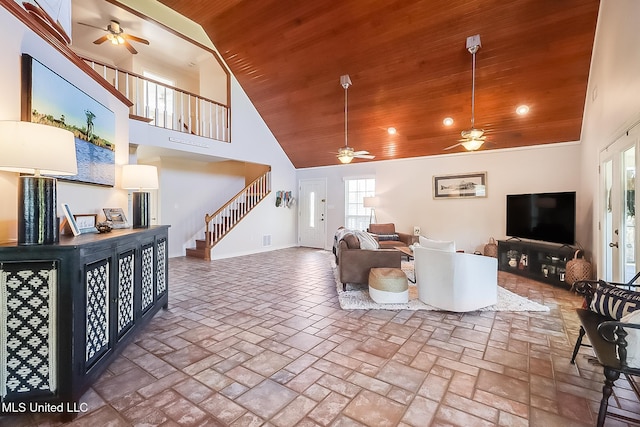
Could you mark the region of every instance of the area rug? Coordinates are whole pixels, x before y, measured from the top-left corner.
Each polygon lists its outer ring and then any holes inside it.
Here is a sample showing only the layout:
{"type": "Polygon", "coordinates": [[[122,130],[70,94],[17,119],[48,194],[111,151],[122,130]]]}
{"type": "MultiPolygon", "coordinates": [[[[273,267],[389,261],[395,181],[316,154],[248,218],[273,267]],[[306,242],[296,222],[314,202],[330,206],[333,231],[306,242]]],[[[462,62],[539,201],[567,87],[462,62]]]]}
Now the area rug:
{"type": "MultiPolygon", "coordinates": [[[[345,292],[343,286],[339,279],[339,275],[334,261],[332,258],[332,264],[338,297],[341,308],[346,310],[359,309],[367,310],[372,309],[395,310],[421,310],[442,311],[442,310],[421,302],[418,298],[417,286],[409,282],[409,303],[378,304],[370,298],[367,285],[348,284],[345,292]]],[[[550,310],[548,307],[530,300],[498,286],[498,296],[496,304],[479,309],[478,311],[503,311],[520,312],[524,311],[541,312],[546,312],[550,310]]],[[[413,262],[406,262],[402,261],[402,269],[412,281],[414,279],[413,262]]]]}

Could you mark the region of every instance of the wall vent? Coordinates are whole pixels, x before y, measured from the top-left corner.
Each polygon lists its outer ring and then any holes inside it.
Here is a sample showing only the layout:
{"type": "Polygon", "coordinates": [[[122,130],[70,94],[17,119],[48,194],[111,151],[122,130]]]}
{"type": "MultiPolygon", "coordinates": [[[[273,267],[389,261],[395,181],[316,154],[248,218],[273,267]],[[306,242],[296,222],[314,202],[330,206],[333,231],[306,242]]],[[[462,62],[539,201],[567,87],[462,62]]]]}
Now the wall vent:
{"type": "Polygon", "coordinates": [[[271,235],[263,235],[263,247],[270,246],[271,246],[271,235]]]}

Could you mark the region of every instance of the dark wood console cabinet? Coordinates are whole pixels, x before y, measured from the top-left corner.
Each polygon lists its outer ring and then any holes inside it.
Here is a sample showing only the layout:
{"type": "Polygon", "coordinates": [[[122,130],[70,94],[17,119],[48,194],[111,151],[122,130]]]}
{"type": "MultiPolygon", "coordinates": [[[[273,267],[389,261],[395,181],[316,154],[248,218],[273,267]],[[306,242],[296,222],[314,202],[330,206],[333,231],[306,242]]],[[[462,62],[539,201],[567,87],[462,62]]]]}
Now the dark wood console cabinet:
{"type": "Polygon", "coordinates": [[[168,226],[156,226],[146,229],[115,230],[105,234],[84,234],[74,238],[62,236],[58,244],[38,246],[0,245],[0,395],[4,412],[22,408],[29,408],[31,402],[45,402],[63,406],[68,414],[76,409],[78,400],[91,384],[133,337],[137,330],[147,323],[161,307],[168,308],[168,226]]]}
{"type": "Polygon", "coordinates": [[[576,249],[570,246],[564,245],[515,240],[502,240],[498,242],[498,270],[509,272],[554,285],[565,286],[569,285],[565,282],[566,266],[567,261],[573,258],[576,249]]]}

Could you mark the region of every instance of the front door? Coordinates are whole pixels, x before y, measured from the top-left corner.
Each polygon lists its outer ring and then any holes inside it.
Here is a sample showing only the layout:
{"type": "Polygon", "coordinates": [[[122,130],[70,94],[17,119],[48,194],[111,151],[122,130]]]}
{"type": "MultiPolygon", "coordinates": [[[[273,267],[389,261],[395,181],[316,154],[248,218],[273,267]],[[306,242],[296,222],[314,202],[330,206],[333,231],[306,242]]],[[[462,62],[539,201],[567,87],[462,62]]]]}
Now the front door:
{"type": "Polygon", "coordinates": [[[316,180],[301,180],[299,190],[299,222],[298,233],[300,246],[325,249],[326,239],[326,223],[325,219],[326,213],[326,179],[320,179],[316,180]]]}
{"type": "Polygon", "coordinates": [[[634,134],[629,133],[620,138],[601,153],[601,193],[600,234],[601,272],[600,276],[603,280],[625,283],[632,279],[637,271],[636,252],[635,213],[636,197],[635,193],[636,171],[636,155],[638,136],[638,131],[634,134]]]}

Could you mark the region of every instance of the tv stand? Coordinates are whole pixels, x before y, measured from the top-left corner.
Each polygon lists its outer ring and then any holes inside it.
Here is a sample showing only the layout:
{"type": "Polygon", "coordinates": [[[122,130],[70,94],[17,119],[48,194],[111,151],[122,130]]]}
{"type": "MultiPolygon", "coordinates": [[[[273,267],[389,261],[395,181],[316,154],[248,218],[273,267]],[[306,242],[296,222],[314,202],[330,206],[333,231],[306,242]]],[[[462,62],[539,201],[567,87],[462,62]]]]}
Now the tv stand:
{"type": "Polygon", "coordinates": [[[554,285],[568,287],[570,286],[565,280],[566,262],[573,258],[576,249],[568,245],[557,245],[539,242],[507,239],[498,241],[498,270],[504,271],[554,285]]]}

